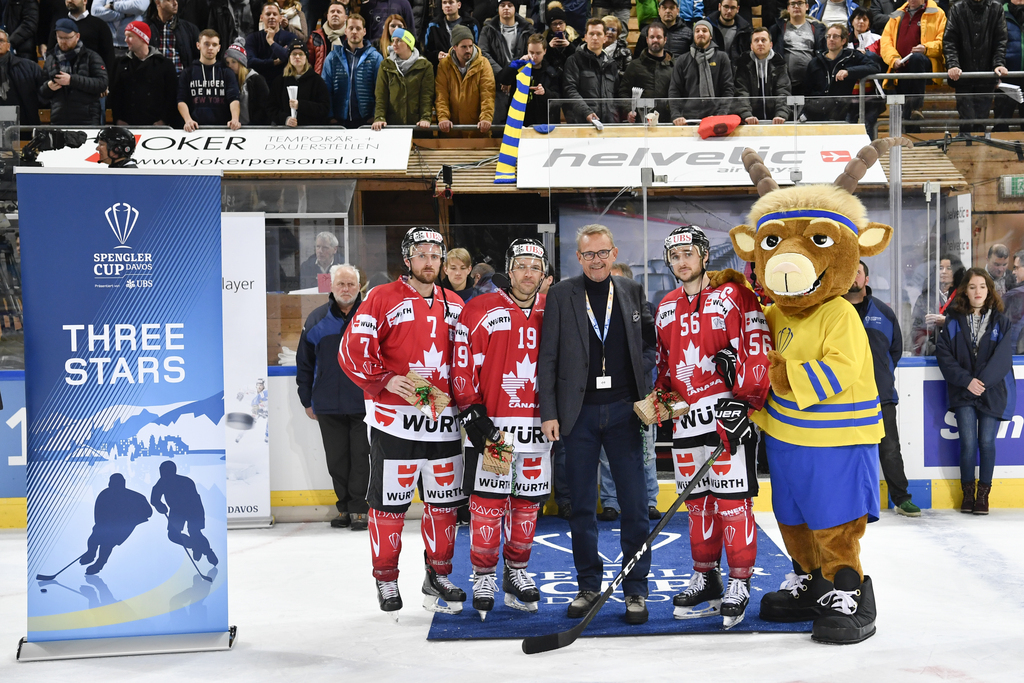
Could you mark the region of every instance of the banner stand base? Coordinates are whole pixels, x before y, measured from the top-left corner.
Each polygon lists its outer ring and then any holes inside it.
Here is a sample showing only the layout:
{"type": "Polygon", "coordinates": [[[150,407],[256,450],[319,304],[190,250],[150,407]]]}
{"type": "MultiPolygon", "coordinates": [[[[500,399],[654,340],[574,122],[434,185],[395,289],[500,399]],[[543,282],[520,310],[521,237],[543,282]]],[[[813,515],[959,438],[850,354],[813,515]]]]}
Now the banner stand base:
{"type": "Polygon", "coordinates": [[[235,520],[229,519],[227,523],[227,530],[267,528],[273,527],[275,523],[275,519],[273,515],[266,517],[258,517],[238,519],[235,520]]]}
{"type": "Polygon", "coordinates": [[[227,632],[107,638],[36,642],[28,642],[24,637],[19,642],[17,660],[23,662],[123,656],[230,650],[235,641],[238,627],[232,625],[227,632]]]}

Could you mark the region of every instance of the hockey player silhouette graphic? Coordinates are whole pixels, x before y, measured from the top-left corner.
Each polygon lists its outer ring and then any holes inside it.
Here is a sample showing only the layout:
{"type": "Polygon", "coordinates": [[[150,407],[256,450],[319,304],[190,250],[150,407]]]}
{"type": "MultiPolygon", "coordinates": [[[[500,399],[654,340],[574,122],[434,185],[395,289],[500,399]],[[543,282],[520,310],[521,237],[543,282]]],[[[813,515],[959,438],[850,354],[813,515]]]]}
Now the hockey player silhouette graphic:
{"type": "Polygon", "coordinates": [[[204,554],[212,565],[218,565],[218,560],[202,531],[205,526],[205,511],[199,494],[194,483],[190,478],[177,474],[176,464],[169,460],[162,463],[159,468],[161,477],[153,487],[150,499],[152,506],[161,514],[166,514],[168,519],[168,537],[170,541],[192,551],[193,558],[198,561],[204,554]],[[187,523],[188,535],[182,533],[187,523]]]}
{"type": "Polygon", "coordinates": [[[104,567],[115,547],[125,542],[138,525],[148,521],[152,515],[152,510],[144,495],[126,487],[126,480],[122,474],[116,473],[109,477],[108,487],[98,494],[94,507],[94,526],[87,543],[87,551],[78,559],[81,565],[93,564],[86,569],[86,575],[95,575],[104,567]]]}

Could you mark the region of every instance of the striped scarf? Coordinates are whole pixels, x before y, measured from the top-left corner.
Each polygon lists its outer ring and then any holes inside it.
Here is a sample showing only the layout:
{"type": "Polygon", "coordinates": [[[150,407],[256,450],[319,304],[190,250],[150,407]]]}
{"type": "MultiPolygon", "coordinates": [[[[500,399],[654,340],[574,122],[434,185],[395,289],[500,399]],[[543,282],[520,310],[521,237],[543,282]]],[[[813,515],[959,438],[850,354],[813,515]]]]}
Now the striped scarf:
{"type": "Polygon", "coordinates": [[[518,149],[525,112],[530,93],[530,86],[532,78],[532,62],[523,60],[517,60],[509,65],[519,70],[516,79],[516,90],[511,101],[505,126],[503,139],[499,154],[494,183],[499,184],[515,184],[518,149]]]}

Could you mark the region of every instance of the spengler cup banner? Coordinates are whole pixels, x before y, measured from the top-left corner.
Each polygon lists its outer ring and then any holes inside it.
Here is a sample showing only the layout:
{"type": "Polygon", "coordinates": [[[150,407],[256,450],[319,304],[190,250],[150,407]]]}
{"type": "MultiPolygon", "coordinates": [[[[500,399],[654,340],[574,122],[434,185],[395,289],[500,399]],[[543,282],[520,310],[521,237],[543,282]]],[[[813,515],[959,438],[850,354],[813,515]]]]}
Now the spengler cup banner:
{"type": "Polygon", "coordinates": [[[18,176],[25,316],[26,402],[28,421],[28,642],[227,632],[228,626],[221,266],[220,174],[180,175],[34,169],[18,176]]]}

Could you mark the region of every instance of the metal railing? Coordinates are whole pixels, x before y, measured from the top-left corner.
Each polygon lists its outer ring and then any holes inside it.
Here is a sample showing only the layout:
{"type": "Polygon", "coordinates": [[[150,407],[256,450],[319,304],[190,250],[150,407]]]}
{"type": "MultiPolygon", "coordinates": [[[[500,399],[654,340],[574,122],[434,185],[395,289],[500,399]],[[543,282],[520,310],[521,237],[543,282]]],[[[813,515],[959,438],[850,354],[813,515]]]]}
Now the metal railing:
{"type": "MultiPolygon", "coordinates": [[[[911,73],[891,72],[884,72],[866,76],[859,80],[859,120],[863,123],[866,119],[866,101],[865,84],[870,81],[881,80],[919,80],[948,79],[948,72],[911,73]]],[[[1015,79],[1024,79],[1024,71],[1009,72],[1006,76],[998,76],[992,70],[983,72],[963,72],[957,80],[1015,79]]],[[[1021,123],[1021,119],[988,119],[984,121],[990,123],[994,121],[998,124],[1002,123],[1021,123]]],[[[982,121],[972,120],[969,123],[983,123],[982,121]]],[[[938,123],[937,119],[928,123],[938,123]]],[[[966,119],[963,123],[968,123],[966,119]]]]}

